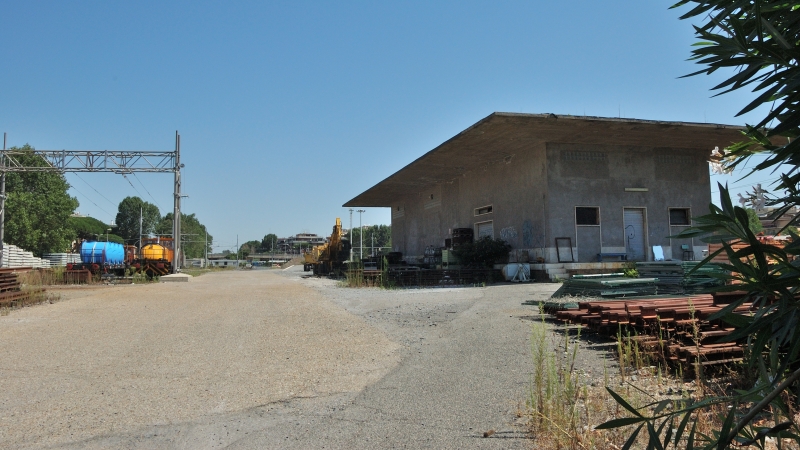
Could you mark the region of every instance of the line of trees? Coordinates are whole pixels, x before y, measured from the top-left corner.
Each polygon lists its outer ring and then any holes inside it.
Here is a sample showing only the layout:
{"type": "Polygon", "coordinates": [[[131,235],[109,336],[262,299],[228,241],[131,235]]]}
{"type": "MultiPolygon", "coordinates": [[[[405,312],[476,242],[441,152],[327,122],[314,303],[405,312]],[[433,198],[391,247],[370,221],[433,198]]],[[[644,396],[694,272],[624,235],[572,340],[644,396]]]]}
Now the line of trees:
{"type": "Polygon", "coordinates": [[[388,247],[391,248],[391,227],[388,225],[374,225],[363,227],[363,229],[355,228],[349,231],[344,237],[350,240],[352,247],[356,253],[357,249],[363,241],[364,257],[369,256],[371,248],[379,249],[388,247]]]}
{"type": "MultiPolygon", "coordinates": [[[[150,235],[171,236],[173,232],[173,213],[169,213],[162,217],[157,206],[138,197],[127,197],[120,202],[116,219],[116,232],[129,244],[138,244],[140,237],[140,221],[142,235],[146,237],[150,235]]],[[[190,214],[181,213],[181,224],[182,246],[184,254],[187,258],[201,258],[205,256],[206,251],[210,252],[213,241],[213,236],[207,233],[207,229],[197,218],[194,213],[190,214]]]]}
{"type": "MultiPolygon", "coordinates": [[[[361,242],[361,237],[363,233],[364,256],[368,256],[373,245],[375,249],[383,248],[384,250],[391,247],[391,227],[388,225],[375,225],[364,227],[363,231],[358,229],[353,229],[344,236],[345,239],[349,239],[355,250],[361,242]]],[[[244,258],[252,254],[261,253],[266,253],[282,250],[278,244],[278,236],[272,233],[269,233],[263,237],[261,241],[255,240],[251,240],[244,243],[239,246],[239,257],[244,258]]],[[[222,253],[227,254],[234,253],[229,251],[222,253]]]]}

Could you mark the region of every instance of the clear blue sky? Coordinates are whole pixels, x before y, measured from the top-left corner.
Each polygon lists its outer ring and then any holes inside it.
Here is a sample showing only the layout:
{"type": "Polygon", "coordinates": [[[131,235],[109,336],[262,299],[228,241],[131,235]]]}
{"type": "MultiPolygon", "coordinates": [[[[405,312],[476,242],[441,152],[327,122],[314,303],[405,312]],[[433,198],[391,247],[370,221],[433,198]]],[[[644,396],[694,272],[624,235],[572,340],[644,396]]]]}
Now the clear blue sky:
{"type": "MultiPolygon", "coordinates": [[[[2,10],[2,44],[0,48],[0,132],[8,132],[10,146],[28,143],[39,149],[173,150],[175,129],[181,132],[186,213],[195,213],[213,236],[217,251],[228,247],[270,233],[285,236],[304,231],[327,235],[338,215],[347,227],[349,217],[342,204],[493,111],[568,114],[738,124],[757,121],[760,113],[734,118],[750,96],[745,91],[711,99],[710,88],[723,79],[722,75],[678,79],[698,67],[687,60],[694,39],[691,23],[677,20],[681,10],[669,10],[670,1],[464,1],[334,2],[196,1],[5,1],[2,10]]],[[[122,176],[101,174],[66,175],[83,213],[110,222],[122,197],[136,195],[160,206],[162,214],[171,212],[172,175],[122,176]]],[[[385,209],[367,209],[363,224],[390,223],[390,212],[385,209]]],[[[735,184],[745,189],[768,176],[735,184]]]]}

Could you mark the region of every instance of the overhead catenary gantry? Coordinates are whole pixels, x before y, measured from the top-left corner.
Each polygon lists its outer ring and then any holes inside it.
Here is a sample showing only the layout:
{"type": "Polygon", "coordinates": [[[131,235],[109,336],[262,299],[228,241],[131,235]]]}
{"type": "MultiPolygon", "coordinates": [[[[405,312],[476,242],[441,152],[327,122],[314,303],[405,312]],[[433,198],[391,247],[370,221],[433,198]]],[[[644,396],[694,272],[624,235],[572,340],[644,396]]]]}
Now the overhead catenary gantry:
{"type": "Polygon", "coordinates": [[[75,150],[39,150],[27,151],[18,149],[10,150],[6,149],[6,142],[4,134],[3,149],[0,153],[0,267],[2,265],[5,212],[5,184],[6,174],[12,172],[101,172],[122,174],[137,173],[174,173],[174,199],[173,222],[174,254],[172,267],[173,273],[179,272],[179,257],[181,248],[180,237],[181,226],[180,222],[181,182],[180,143],[180,135],[176,130],[175,141],[175,150],[171,152],[145,151],[125,151],[109,150],[97,151],[75,150]],[[21,161],[21,156],[31,154],[41,157],[45,164],[37,166],[28,165],[21,161]]]}

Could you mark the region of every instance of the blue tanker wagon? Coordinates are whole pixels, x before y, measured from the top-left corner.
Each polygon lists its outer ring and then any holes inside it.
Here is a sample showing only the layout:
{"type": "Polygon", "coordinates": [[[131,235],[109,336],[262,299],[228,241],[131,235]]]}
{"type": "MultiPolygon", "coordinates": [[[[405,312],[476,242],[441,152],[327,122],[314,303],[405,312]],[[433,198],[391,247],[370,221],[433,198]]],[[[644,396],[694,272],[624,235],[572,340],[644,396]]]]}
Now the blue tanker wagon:
{"type": "Polygon", "coordinates": [[[94,273],[108,273],[124,277],[126,269],[130,267],[126,262],[126,255],[125,248],[122,244],[111,242],[85,241],[81,243],[80,252],[81,264],[68,265],[67,270],[88,270],[94,273]]]}

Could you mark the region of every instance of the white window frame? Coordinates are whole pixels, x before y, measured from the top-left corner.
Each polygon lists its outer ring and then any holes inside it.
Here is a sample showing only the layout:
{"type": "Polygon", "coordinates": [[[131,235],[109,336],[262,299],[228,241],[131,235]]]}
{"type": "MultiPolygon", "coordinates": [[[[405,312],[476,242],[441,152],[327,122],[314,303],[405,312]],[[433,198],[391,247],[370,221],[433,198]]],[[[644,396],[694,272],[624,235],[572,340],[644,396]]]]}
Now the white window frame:
{"type": "Polygon", "coordinates": [[[489,204],[491,205],[487,205],[480,207],[474,209],[474,216],[479,216],[488,215],[493,213],[493,205],[489,204]],[[488,211],[486,212],[479,212],[484,209],[488,209],[488,211]]]}
{"type": "Polygon", "coordinates": [[[601,212],[599,206],[575,206],[574,209],[575,226],[586,227],[600,227],[602,222],[601,217],[601,212]],[[579,224],[577,221],[577,208],[594,208],[597,212],[597,224],[579,224]]]}

